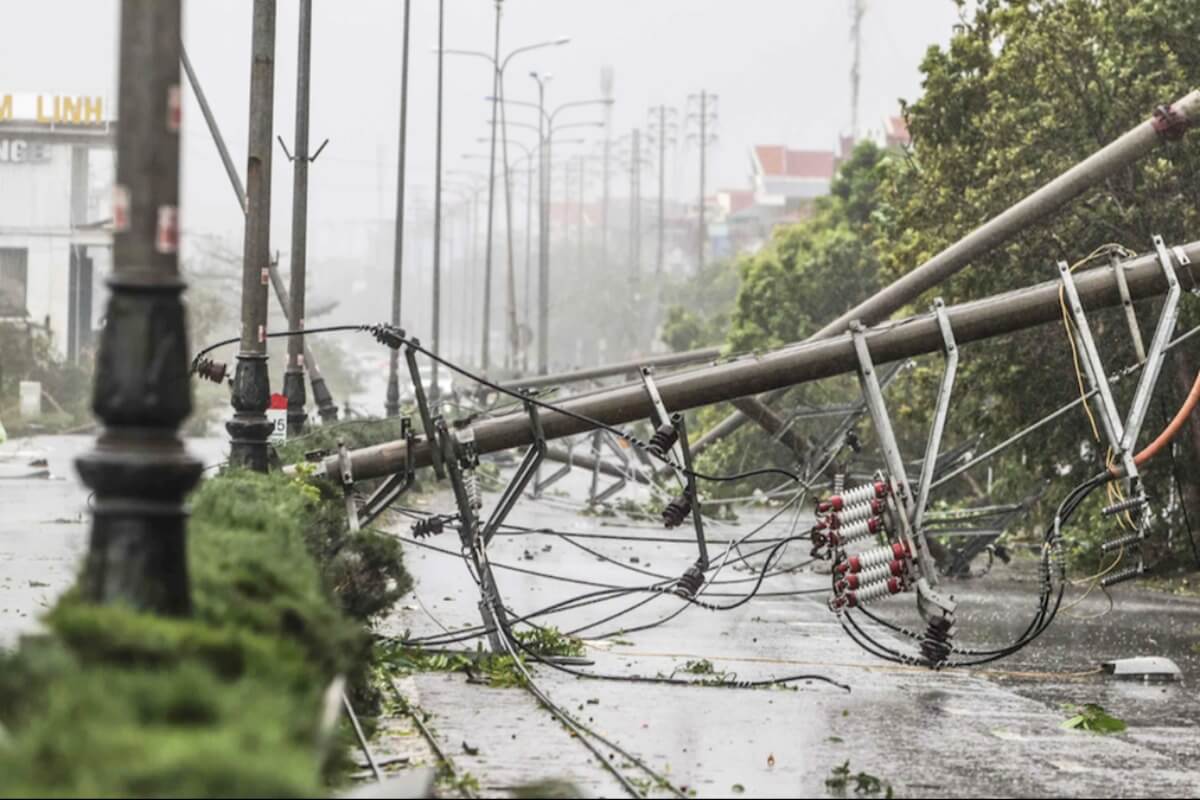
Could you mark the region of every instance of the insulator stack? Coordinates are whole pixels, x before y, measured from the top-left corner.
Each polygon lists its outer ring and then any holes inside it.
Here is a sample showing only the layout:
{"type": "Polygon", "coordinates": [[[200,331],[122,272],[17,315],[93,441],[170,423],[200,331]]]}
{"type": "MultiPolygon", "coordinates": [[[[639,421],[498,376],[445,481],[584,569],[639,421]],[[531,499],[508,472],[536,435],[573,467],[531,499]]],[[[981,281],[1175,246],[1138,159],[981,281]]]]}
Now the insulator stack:
{"type": "Polygon", "coordinates": [[[474,469],[463,471],[463,477],[464,489],[470,506],[475,510],[480,510],[483,505],[483,499],[478,476],[474,469]]]}
{"type": "Polygon", "coordinates": [[[832,485],[832,495],[840,495],[844,492],[845,484],[845,473],[839,472],[834,474],[832,485]]]}
{"type": "Polygon", "coordinates": [[[1144,538],[1144,534],[1140,531],[1103,542],[1100,549],[1105,553],[1122,548],[1127,547],[1139,546],[1144,538]]]}
{"type": "Polygon", "coordinates": [[[821,513],[830,512],[836,512],[853,505],[866,502],[872,499],[886,497],[888,493],[888,486],[881,481],[875,481],[838,494],[834,494],[817,504],[817,511],[821,513]]]}
{"type": "Polygon", "coordinates": [[[373,325],[370,330],[375,339],[382,344],[394,350],[398,350],[404,343],[405,331],[386,324],[373,325]]]}
{"type": "Polygon", "coordinates": [[[828,534],[829,542],[841,546],[876,535],[881,532],[886,532],[888,529],[883,517],[874,517],[833,529],[828,534]]]}
{"type": "Polygon", "coordinates": [[[1138,565],[1111,573],[1101,579],[1101,586],[1106,588],[1113,585],[1137,578],[1146,571],[1144,564],[1139,563],[1138,565]]]}
{"type": "Polygon", "coordinates": [[[672,528],[680,526],[685,520],[692,509],[691,499],[685,494],[681,494],[670,501],[664,509],[662,513],[662,517],[665,527],[672,528]]]}
{"type": "Polygon", "coordinates": [[[419,520],[414,523],[411,530],[414,537],[419,539],[442,533],[448,520],[442,516],[438,515],[419,520]]]}
{"type": "Polygon", "coordinates": [[[227,372],[227,366],[224,362],[220,362],[207,358],[200,358],[195,363],[194,368],[194,372],[201,377],[214,383],[220,384],[224,382],[227,372]]]}
{"type": "Polygon", "coordinates": [[[1111,516],[1123,513],[1127,511],[1136,511],[1140,514],[1141,510],[1148,505],[1148,500],[1145,495],[1141,494],[1134,497],[1106,507],[1102,511],[1103,516],[1111,516]]]}
{"type": "Polygon", "coordinates": [[[703,585],[704,579],[703,573],[697,565],[692,565],[680,578],[673,589],[673,593],[681,597],[690,598],[695,597],[703,585]]]}
{"type": "Polygon", "coordinates": [[[851,608],[858,607],[889,596],[903,592],[904,584],[901,578],[891,578],[887,580],[869,584],[858,590],[848,590],[834,598],[831,604],[835,609],[844,607],[851,608]]]}
{"type": "Polygon", "coordinates": [[[849,573],[834,586],[839,590],[856,590],[869,584],[887,580],[893,577],[902,577],[905,570],[904,562],[896,559],[886,564],[875,566],[857,573],[849,573]]]}
{"type": "Polygon", "coordinates": [[[950,655],[952,648],[950,641],[953,636],[953,620],[948,617],[937,617],[930,620],[920,644],[920,650],[925,659],[927,665],[934,669],[943,666],[950,655]]]}
{"type": "Polygon", "coordinates": [[[659,427],[654,433],[650,439],[647,447],[647,451],[661,458],[667,454],[678,440],[678,432],[674,425],[668,423],[659,427]]]}
{"type": "Polygon", "coordinates": [[[910,554],[907,546],[900,541],[893,544],[869,549],[850,557],[836,566],[835,570],[840,573],[857,573],[878,565],[886,564],[893,560],[903,560],[908,558],[910,554]]]}

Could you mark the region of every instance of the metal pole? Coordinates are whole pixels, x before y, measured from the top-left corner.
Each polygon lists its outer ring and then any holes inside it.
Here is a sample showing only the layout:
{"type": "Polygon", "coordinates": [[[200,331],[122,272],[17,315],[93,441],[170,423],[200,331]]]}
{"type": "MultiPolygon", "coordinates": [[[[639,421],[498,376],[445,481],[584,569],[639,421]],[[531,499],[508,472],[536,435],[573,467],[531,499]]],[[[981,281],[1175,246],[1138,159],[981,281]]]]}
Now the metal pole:
{"type": "MultiPolygon", "coordinates": [[[[406,144],[411,0],[405,0],[403,16],[402,64],[401,73],[396,213],[394,235],[393,282],[391,321],[397,327],[401,326],[405,212],[406,144]]],[[[400,410],[399,387],[399,351],[393,349],[389,354],[389,375],[386,393],[385,411],[388,417],[398,416],[400,410]]]]}
{"type": "MultiPolygon", "coordinates": [[[[482,363],[481,370],[486,373],[490,366],[490,336],[494,205],[496,168],[495,169],[500,76],[498,64],[500,43],[501,10],[502,0],[496,0],[494,34],[492,104],[488,186],[485,258],[485,274],[483,288],[482,363]]],[[[439,41],[439,49],[443,46],[439,41]]]]}
{"type": "MultiPolygon", "coordinates": [[[[512,184],[508,150],[508,141],[506,111],[506,104],[502,103],[500,107],[502,134],[502,153],[504,178],[506,225],[507,262],[506,291],[508,347],[506,352],[505,365],[506,369],[514,369],[519,347],[514,256],[512,200],[512,184]]],[[[498,89],[501,99],[504,93],[504,81],[503,70],[498,70],[498,89]]]]}
{"type": "Polygon", "coordinates": [[[124,0],[121,6],[118,91],[122,120],[118,130],[113,217],[113,271],[108,281],[111,291],[96,360],[92,407],[104,426],[92,449],[75,460],[83,482],[94,491],[91,533],[81,584],[83,598],[95,603],[124,603],[138,610],[183,616],[190,611],[186,550],[186,515],[183,498],[200,478],[202,464],[186,451],[177,429],[191,411],[187,328],[177,254],[179,168],[181,12],[179,0],[124,0]]]}
{"type": "Polygon", "coordinates": [[[584,231],[585,223],[584,217],[586,157],[582,153],[578,160],[578,176],[579,180],[578,191],[577,224],[577,255],[576,274],[582,277],[584,273],[585,247],[584,231]]]}
{"type": "MultiPolygon", "coordinates": [[[[292,330],[304,329],[305,324],[306,302],[306,243],[309,148],[309,110],[311,59],[312,0],[301,0],[299,16],[296,111],[293,167],[294,171],[289,323],[292,330]]],[[[304,337],[295,336],[288,339],[288,359],[283,381],[287,404],[287,425],[289,437],[303,432],[306,423],[305,400],[305,364],[303,354],[304,337]]]]}
{"type": "Polygon", "coordinates": [[[700,94],[700,112],[699,123],[700,139],[699,206],[698,247],[698,275],[703,272],[705,264],[705,248],[706,242],[705,219],[706,171],[707,127],[707,94],[703,89],[700,94]]]}
{"type": "MultiPolygon", "coordinates": [[[[440,352],[440,334],[441,308],[440,304],[441,272],[442,173],[443,127],[443,78],[444,56],[444,0],[438,0],[438,35],[435,170],[433,249],[433,276],[432,343],[434,352],[440,352]]],[[[430,396],[436,399],[440,394],[438,386],[438,365],[435,361],[432,366],[432,384],[430,388],[430,396]]],[[[485,326],[483,364],[486,369],[487,352],[486,347],[486,305],[485,308],[485,326]]]]}
{"type": "Polygon", "coordinates": [[[265,473],[268,466],[267,439],[273,427],[265,415],[270,396],[266,341],[269,270],[269,251],[273,120],[275,28],[276,5],[274,0],[254,0],[247,173],[247,211],[244,237],[241,340],[232,392],[233,418],[225,425],[231,436],[230,463],[265,473]]]}
{"type": "MultiPolygon", "coordinates": [[[[676,412],[855,371],[859,364],[851,337],[845,333],[838,337],[805,343],[659,379],[656,383],[666,408],[676,412]]],[[[948,308],[945,313],[959,346],[1061,320],[1060,282],[1056,280],[948,308]]],[[[641,385],[629,385],[562,401],[556,405],[568,413],[546,410],[540,414],[545,437],[560,438],[593,429],[590,419],[613,426],[648,418],[653,408],[641,385]]],[[[935,314],[926,314],[867,330],[866,342],[874,362],[879,365],[940,351],[945,343],[935,314]]],[[[532,435],[525,414],[514,413],[477,422],[473,427],[480,454],[531,444],[532,435]]],[[[356,479],[363,480],[390,474],[406,463],[406,448],[402,442],[390,442],[351,452],[351,464],[356,479]]],[[[1098,269],[1080,273],[1075,282],[1082,305],[1089,310],[1121,305],[1121,296],[1111,269],[1098,269]]],[[[1130,295],[1136,300],[1164,293],[1168,283],[1154,253],[1124,262],[1130,295]]],[[[1177,274],[1186,273],[1185,286],[1200,275],[1200,242],[1192,242],[1182,248],[1190,263],[1176,268],[1177,274]]],[[[413,456],[418,467],[430,464],[430,451],[426,442],[419,443],[413,456]]],[[[336,474],[338,458],[327,458],[321,468],[328,474],[336,474]]]]}
{"type": "Polygon", "coordinates": [[[526,378],[501,384],[504,388],[512,391],[553,386],[561,386],[608,377],[634,375],[644,366],[673,366],[714,360],[720,356],[721,347],[710,347],[688,351],[671,353],[618,363],[550,375],[526,378]]]}
{"type": "Polygon", "coordinates": [[[539,277],[538,298],[539,302],[538,321],[538,373],[544,375],[548,373],[549,303],[549,259],[550,255],[549,226],[549,170],[552,142],[552,132],[545,123],[545,92],[544,81],[539,78],[539,138],[542,144],[541,158],[539,164],[540,187],[539,191],[540,209],[539,232],[539,277]]]}
{"type": "MultiPolygon", "coordinates": [[[[525,227],[525,257],[523,297],[523,313],[524,325],[527,331],[531,331],[531,270],[532,218],[534,165],[531,157],[527,164],[526,208],[525,227]]],[[[522,371],[527,373],[529,366],[528,341],[525,346],[521,348],[522,371]]]]}
{"type": "MultiPolygon", "coordinates": [[[[1198,90],[1159,110],[1152,116],[943,250],[924,263],[831,322],[806,341],[814,341],[843,333],[851,320],[858,319],[869,325],[882,320],[964,268],[978,257],[1000,245],[1022,230],[1042,222],[1072,200],[1147,154],[1162,142],[1181,137],[1200,114],[1200,94],[1198,90]]],[[[693,456],[738,429],[748,418],[736,411],[711,429],[693,445],[693,456]]]]}
{"type": "Polygon", "coordinates": [[[659,105],[659,129],[658,200],[657,244],[656,279],[661,295],[662,277],[664,266],[665,195],[665,158],[667,133],[666,128],[666,105],[659,105]]]}

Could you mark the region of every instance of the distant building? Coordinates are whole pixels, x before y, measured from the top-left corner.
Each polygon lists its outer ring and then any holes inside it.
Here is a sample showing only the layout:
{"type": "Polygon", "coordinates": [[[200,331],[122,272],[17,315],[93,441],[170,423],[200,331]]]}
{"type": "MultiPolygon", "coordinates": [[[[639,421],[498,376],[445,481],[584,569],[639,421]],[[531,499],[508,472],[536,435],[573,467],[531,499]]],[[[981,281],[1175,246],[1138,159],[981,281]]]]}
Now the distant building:
{"type": "Polygon", "coordinates": [[[906,147],[912,143],[905,119],[901,116],[890,116],[885,119],[883,135],[883,146],[891,148],[906,147]]]}
{"type": "Polygon", "coordinates": [[[116,122],[106,116],[107,105],[102,97],[43,94],[13,94],[0,91],[0,224],[0,324],[44,327],[59,355],[73,361],[92,347],[103,298],[99,296],[100,276],[109,271],[111,260],[111,177],[93,186],[90,167],[94,151],[100,151],[101,160],[111,164],[116,122]]]}
{"type": "Polygon", "coordinates": [[[784,214],[801,213],[816,198],[827,194],[836,168],[837,156],[832,150],[794,150],[781,145],[757,145],[751,150],[752,181],[755,203],[760,206],[780,208],[784,214]]]}

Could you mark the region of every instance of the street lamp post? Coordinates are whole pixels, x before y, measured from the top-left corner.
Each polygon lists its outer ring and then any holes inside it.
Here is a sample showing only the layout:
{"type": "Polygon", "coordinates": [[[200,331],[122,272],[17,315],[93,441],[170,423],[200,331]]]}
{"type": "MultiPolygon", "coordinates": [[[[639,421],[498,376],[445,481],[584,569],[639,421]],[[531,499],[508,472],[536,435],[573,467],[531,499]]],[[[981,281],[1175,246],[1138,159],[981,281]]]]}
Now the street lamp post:
{"type": "Polygon", "coordinates": [[[123,118],[117,134],[112,276],[108,280],[111,291],[97,354],[92,407],[104,426],[92,449],[75,461],[82,479],[94,494],[90,540],[81,582],[82,597],[96,603],[123,603],[142,611],[185,616],[190,609],[186,551],[186,515],[183,497],[199,480],[202,464],[186,451],[177,429],[191,411],[188,337],[177,251],[179,174],[181,12],[179,0],[124,0],[121,6],[118,95],[123,118]]]}
{"type": "MultiPolygon", "coordinates": [[[[440,50],[449,54],[481,57],[489,61],[493,68],[493,87],[489,99],[492,105],[489,165],[489,181],[486,236],[482,355],[481,369],[486,372],[490,365],[490,332],[495,182],[495,165],[497,134],[497,118],[499,113],[502,129],[507,123],[503,102],[504,93],[503,74],[510,60],[518,54],[541,48],[567,44],[570,40],[566,37],[516,48],[501,60],[500,55],[500,29],[502,0],[496,0],[496,10],[493,54],[466,50],[440,50]]],[[[507,133],[501,135],[504,141],[503,159],[505,172],[506,208],[507,226],[510,232],[507,241],[507,307],[508,349],[506,353],[506,366],[511,367],[515,356],[517,331],[516,322],[514,265],[511,231],[512,226],[511,187],[508,172],[507,133]]]]}
{"type": "Polygon", "coordinates": [[[273,427],[265,414],[270,398],[266,340],[269,264],[269,246],[275,33],[276,0],[255,0],[253,10],[252,56],[247,171],[247,209],[244,238],[242,297],[241,305],[242,329],[231,399],[235,414],[226,426],[231,436],[230,463],[265,473],[268,467],[267,439],[273,427]]]}

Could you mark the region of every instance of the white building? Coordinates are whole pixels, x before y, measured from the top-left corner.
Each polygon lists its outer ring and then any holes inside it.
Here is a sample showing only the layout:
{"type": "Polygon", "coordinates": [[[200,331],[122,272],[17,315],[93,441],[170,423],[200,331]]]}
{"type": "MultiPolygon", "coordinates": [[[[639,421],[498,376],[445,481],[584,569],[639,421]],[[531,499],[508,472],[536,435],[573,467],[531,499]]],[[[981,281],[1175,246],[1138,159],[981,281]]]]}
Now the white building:
{"type": "Polygon", "coordinates": [[[110,271],[111,256],[110,206],[114,125],[105,115],[106,105],[103,97],[42,94],[13,94],[0,91],[0,324],[45,327],[59,355],[73,361],[91,348],[103,298],[100,277],[110,271]],[[96,163],[99,179],[93,182],[91,164],[96,163]]]}

